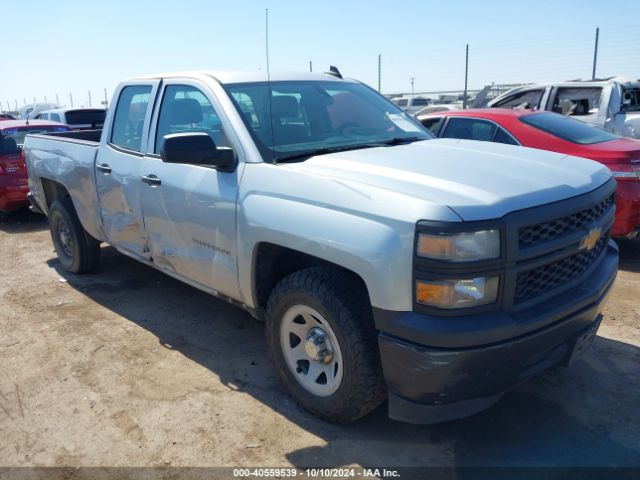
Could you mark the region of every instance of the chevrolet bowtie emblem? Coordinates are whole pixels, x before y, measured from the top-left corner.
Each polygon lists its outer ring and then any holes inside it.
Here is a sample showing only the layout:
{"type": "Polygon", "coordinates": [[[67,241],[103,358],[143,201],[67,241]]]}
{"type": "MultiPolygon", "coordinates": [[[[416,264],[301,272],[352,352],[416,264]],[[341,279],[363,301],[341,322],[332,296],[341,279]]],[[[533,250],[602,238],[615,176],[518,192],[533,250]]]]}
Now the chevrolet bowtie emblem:
{"type": "Polygon", "coordinates": [[[587,249],[585,250],[591,250],[594,248],[601,237],[601,228],[598,227],[590,230],[588,234],[581,239],[579,250],[587,249]]]}

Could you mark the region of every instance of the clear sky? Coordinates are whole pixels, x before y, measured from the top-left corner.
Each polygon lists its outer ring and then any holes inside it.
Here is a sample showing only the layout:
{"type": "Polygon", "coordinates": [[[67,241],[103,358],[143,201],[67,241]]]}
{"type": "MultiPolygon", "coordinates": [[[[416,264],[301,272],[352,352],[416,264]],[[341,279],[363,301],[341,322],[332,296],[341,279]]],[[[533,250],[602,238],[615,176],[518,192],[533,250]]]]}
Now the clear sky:
{"type": "Polygon", "coordinates": [[[54,100],[56,93],[64,104],[72,91],[75,105],[86,104],[90,89],[94,105],[103,98],[105,87],[110,97],[118,81],[137,75],[188,69],[265,69],[265,8],[269,9],[271,70],[308,70],[311,60],[315,71],[326,70],[330,64],[337,65],[345,76],[355,77],[377,87],[377,59],[382,54],[382,92],[410,91],[410,78],[415,76],[415,92],[464,88],[464,44],[470,44],[469,89],[482,88],[485,84],[562,80],[591,77],[595,28],[601,27],[597,75],[602,77],[624,74],[640,79],[640,1],[565,0],[511,1],[487,0],[419,1],[279,0],[259,1],[175,0],[1,0],[0,11],[3,52],[0,76],[0,104],[14,106],[14,102],[54,100]]]}

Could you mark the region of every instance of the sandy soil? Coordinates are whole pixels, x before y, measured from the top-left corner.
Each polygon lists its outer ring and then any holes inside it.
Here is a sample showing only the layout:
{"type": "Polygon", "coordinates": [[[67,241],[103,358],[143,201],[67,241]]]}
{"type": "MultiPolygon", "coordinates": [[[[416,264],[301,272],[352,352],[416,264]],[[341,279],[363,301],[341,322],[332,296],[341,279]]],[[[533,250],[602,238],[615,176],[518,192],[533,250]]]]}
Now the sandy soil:
{"type": "Polygon", "coordinates": [[[498,405],[472,418],[435,426],[412,426],[388,420],[384,408],[354,425],[339,428],[323,423],[303,411],[283,391],[268,360],[262,326],[245,313],[105,247],[100,273],[78,276],[64,273],[58,265],[44,218],[24,212],[0,223],[0,466],[137,466],[270,466],[549,465],[640,465],[640,251],[640,242],[623,242],[620,274],[605,311],[605,319],[591,350],[573,368],[553,370],[508,393],[498,405]]]}

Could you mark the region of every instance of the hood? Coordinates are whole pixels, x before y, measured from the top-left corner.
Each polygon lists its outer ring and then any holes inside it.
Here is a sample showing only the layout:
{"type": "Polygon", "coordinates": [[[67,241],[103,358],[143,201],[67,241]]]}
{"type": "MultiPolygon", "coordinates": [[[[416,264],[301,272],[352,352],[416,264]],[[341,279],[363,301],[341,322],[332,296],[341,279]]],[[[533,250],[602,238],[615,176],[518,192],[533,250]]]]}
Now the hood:
{"type": "Polygon", "coordinates": [[[351,188],[357,188],[358,184],[371,186],[415,197],[430,203],[449,206],[464,221],[482,220],[501,217],[510,212],[557,201],[592,191],[607,181],[612,176],[608,169],[596,162],[546,151],[487,142],[449,139],[434,139],[405,145],[357,150],[317,156],[301,163],[286,165],[293,169],[349,183],[351,188]]]}

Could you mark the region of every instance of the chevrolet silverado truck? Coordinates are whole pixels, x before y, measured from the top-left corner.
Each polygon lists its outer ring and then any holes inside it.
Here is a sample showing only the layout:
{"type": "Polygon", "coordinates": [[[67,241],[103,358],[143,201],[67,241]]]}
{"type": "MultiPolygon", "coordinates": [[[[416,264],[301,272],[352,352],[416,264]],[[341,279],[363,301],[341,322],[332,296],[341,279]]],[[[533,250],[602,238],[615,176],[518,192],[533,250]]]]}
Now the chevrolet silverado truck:
{"type": "Polygon", "coordinates": [[[609,237],[615,210],[615,181],[606,167],[593,161],[515,146],[450,139],[435,139],[417,121],[368,86],[335,74],[285,74],[198,72],[136,78],[118,85],[102,131],[77,131],[27,136],[25,150],[32,206],[48,216],[53,242],[61,267],[77,275],[97,268],[102,241],[139,261],[242,308],[264,323],[272,361],[287,390],[305,409],[330,422],[347,423],[366,415],[386,400],[391,418],[414,423],[433,423],[471,415],[493,405],[510,387],[550,367],[571,363],[590,345],[601,320],[600,308],[617,274],[618,250],[609,237]]]}
{"type": "Polygon", "coordinates": [[[606,80],[578,81],[525,85],[511,89],[488,103],[489,108],[526,108],[553,111],[605,129],[619,135],[640,140],[640,80],[630,79],[622,77],[615,77],[606,80]]]}

